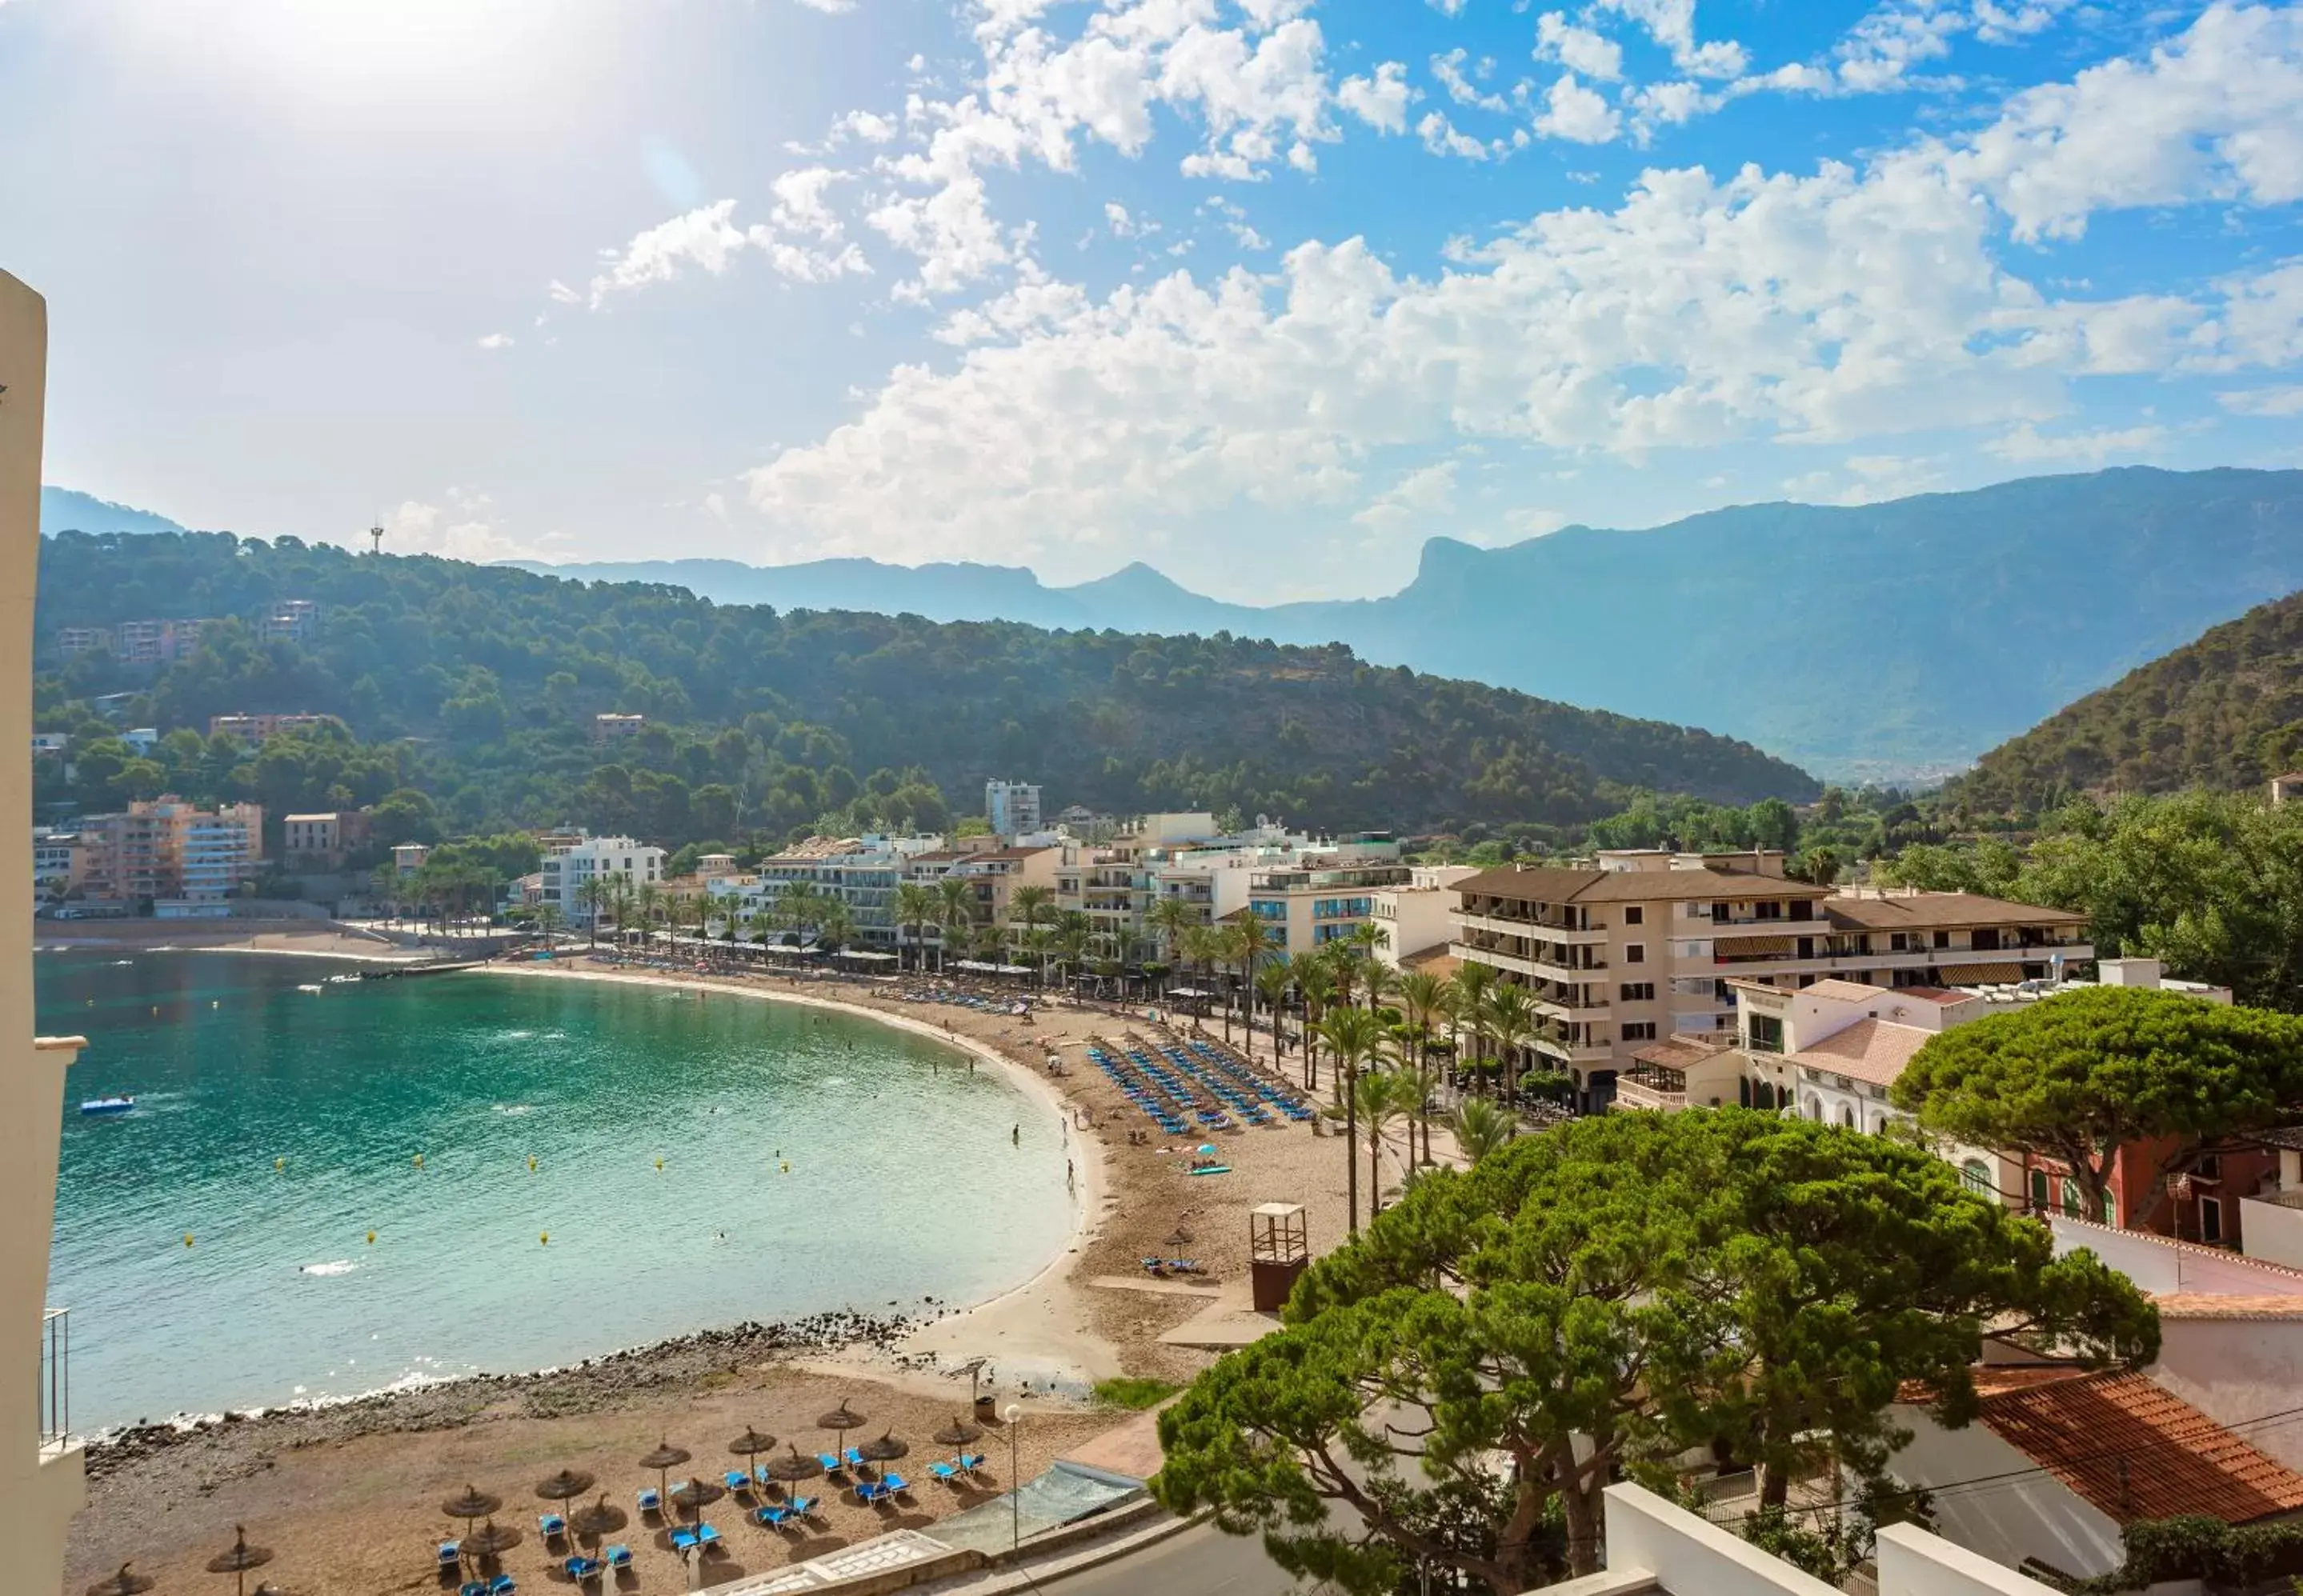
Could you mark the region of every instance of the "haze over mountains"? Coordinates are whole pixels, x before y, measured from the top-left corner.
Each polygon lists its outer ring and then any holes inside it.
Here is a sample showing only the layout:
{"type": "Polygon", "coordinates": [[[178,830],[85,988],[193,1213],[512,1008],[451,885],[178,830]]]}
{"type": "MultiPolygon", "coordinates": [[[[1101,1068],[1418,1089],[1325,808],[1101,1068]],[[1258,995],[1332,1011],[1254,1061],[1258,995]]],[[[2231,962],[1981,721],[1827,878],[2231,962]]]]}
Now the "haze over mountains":
{"type": "MultiPolygon", "coordinates": [[[[856,558],[766,567],[714,559],[528,564],[526,568],[583,579],[673,584],[720,602],[915,614],[937,621],[1000,619],[1059,629],[1241,635],[1301,643],[1346,643],[1368,660],[1513,687],[1551,700],[1704,728],[1748,740],[1823,776],[1896,778],[1947,772],[2146,662],[2259,604],[2303,588],[2303,472],[2223,469],[2181,474],[2133,466],[1853,507],[1769,504],[1720,508],[1644,532],[1575,527],[1497,550],[1432,537],[1411,584],[1386,598],[1256,607],[1214,601],[1140,563],[1076,587],[1050,587],[1026,568],[968,564],[898,567],[856,558]]],[[[123,512],[89,500],[97,518],[123,512]]]]}
{"type": "Polygon", "coordinates": [[[1254,608],[1206,599],[1142,564],[1077,587],[1048,588],[1027,570],[964,564],[900,568],[855,559],[766,568],[703,559],[537,566],[564,575],[672,583],[723,601],[915,612],[937,620],[1008,618],[1046,626],[1246,634],[1296,643],[1346,642],[1367,659],[1514,687],[1546,698],[1708,728],[1747,739],[1824,775],[1902,777],[1953,769],[2086,693],[2257,604],[2303,587],[2303,473],[2226,469],[2182,474],[2132,466],[1851,508],[1774,503],[1710,511],[1645,532],[1573,527],[1506,548],[1482,550],[1441,536],[1427,542],[1416,580],[1386,598],[1254,608]]]}

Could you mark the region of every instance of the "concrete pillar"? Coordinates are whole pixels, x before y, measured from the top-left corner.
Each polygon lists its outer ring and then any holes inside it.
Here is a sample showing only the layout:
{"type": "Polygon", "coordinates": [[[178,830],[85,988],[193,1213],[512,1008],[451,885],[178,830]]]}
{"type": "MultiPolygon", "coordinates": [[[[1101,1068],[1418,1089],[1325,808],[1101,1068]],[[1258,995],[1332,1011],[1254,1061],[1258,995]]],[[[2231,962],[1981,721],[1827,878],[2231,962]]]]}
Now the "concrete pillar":
{"type": "Polygon", "coordinates": [[[42,1345],[65,1067],[74,1054],[76,1039],[38,1041],[34,1035],[30,858],[31,659],[38,549],[38,513],[46,334],[44,300],[15,279],[0,271],[0,1539],[10,1589],[38,1593],[61,1591],[67,1529],[85,1494],[81,1452],[76,1445],[42,1442],[42,1345]]]}

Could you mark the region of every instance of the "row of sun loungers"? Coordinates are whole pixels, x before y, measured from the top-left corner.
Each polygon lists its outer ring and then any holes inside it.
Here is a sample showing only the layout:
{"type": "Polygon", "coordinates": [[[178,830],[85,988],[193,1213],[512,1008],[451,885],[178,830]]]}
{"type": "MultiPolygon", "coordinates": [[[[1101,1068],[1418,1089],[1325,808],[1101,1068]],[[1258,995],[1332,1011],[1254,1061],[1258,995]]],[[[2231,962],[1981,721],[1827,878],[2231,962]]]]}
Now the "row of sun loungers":
{"type": "Polygon", "coordinates": [[[1251,1092],[1292,1121],[1304,1123],[1316,1116],[1313,1110],[1297,1096],[1280,1086],[1277,1086],[1260,1072],[1244,1065],[1235,1057],[1204,1040],[1192,1038],[1185,1043],[1191,1055],[1202,1066],[1229,1079],[1240,1088],[1251,1092]]]}

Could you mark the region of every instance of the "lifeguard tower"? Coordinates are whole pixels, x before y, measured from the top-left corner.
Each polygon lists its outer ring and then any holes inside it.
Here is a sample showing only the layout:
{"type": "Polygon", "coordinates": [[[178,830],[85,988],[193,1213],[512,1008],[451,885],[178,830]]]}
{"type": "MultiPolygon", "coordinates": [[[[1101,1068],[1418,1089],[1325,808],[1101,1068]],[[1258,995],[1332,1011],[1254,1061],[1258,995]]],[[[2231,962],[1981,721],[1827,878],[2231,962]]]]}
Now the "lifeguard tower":
{"type": "Polygon", "coordinates": [[[1276,1313],[1283,1307],[1294,1286],[1309,1264],[1308,1235],[1303,1205],[1296,1204],[1269,1203],[1258,1205],[1250,1212],[1252,1295],[1254,1312],[1276,1313]]]}

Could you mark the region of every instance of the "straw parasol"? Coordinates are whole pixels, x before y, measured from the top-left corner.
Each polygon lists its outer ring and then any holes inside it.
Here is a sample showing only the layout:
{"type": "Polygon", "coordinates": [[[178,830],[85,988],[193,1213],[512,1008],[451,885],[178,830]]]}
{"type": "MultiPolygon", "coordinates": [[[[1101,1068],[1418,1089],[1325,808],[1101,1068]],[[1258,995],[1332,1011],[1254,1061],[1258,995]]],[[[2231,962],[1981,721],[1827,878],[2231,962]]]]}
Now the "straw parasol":
{"type": "Polygon", "coordinates": [[[668,1490],[668,1472],[670,1468],[686,1464],[691,1460],[691,1455],[688,1450],[672,1445],[666,1440],[660,1441],[660,1447],[638,1460],[638,1466],[659,1473],[659,1492],[668,1490]]]}
{"type": "Polygon", "coordinates": [[[124,1562],[115,1574],[88,1588],[87,1596],[139,1596],[154,1588],[155,1582],[152,1577],[133,1573],[130,1563],[124,1562]]]}
{"type": "Polygon", "coordinates": [[[865,1415],[851,1409],[847,1399],[844,1396],[839,1406],[836,1410],[820,1415],[817,1423],[819,1427],[841,1432],[840,1445],[844,1446],[844,1432],[861,1427],[867,1422],[865,1415]]]}
{"type": "Polygon", "coordinates": [[[816,1476],[822,1473],[822,1466],[814,1458],[798,1454],[795,1447],[785,1456],[773,1458],[762,1471],[769,1479],[786,1483],[793,1483],[816,1476]]]}
{"type": "Polygon", "coordinates": [[[245,1596],[245,1573],[271,1561],[274,1554],[270,1549],[249,1544],[246,1540],[244,1525],[235,1525],[236,1538],[234,1547],[212,1558],[206,1566],[210,1573],[233,1573],[236,1576],[236,1586],[240,1596],[245,1596]]]}
{"type": "Polygon", "coordinates": [[[679,1508],[700,1516],[702,1508],[722,1499],[727,1494],[724,1487],[713,1482],[698,1478],[691,1478],[671,1491],[670,1499],[679,1508]]]}
{"type": "Polygon", "coordinates": [[[893,1436],[890,1431],[879,1438],[865,1441],[857,1449],[859,1455],[871,1462],[884,1463],[898,1460],[907,1455],[909,1449],[907,1443],[893,1436]]]}
{"type": "Polygon", "coordinates": [[[501,1499],[468,1484],[462,1494],[447,1499],[441,1504],[441,1509],[445,1516],[464,1521],[467,1533],[470,1528],[472,1522],[490,1516],[502,1507],[501,1499]]]}
{"type": "Polygon", "coordinates": [[[490,1520],[482,1529],[466,1537],[462,1548],[468,1555],[480,1558],[497,1557],[520,1544],[524,1533],[513,1525],[497,1526],[490,1520]]]}
{"type": "Polygon", "coordinates": [[[982,1439],[983,1432],[979,1427],[955,1417],[949,1425],[934,1433],[932,1439],[939,1445],[961,1448],[982,1439]]]}
{"type": "Polygon", "coordinates": [[[774,1436],[759,1432],[748,1426],[746,1432],[730,1443],[729,1450],[733,1455],[746,1457],[750,1476],[756,1482],[759,1476],[755,1460],[761,1454],[772,1451],[778,1441],[774,1436]]]}
{"type": "Polygon", "coordinates": [[[586,1472],[563,1469],[553,1476],[538,1483],[535,1491],[538,1497],[548,1501],[566,1502],[589,1492],[595,1483],[595,1475],[586,1472]]]}
{"type": "Polygon", "coordinates": [[[611,1504],[603,1492],[597,1503],[585,1508],[572,1516],[570,1521],[571,1530],[579,1536],[599,1537],[616,1533],[627,1526],[628,1519],[623,1510],[611,1504]]]}

